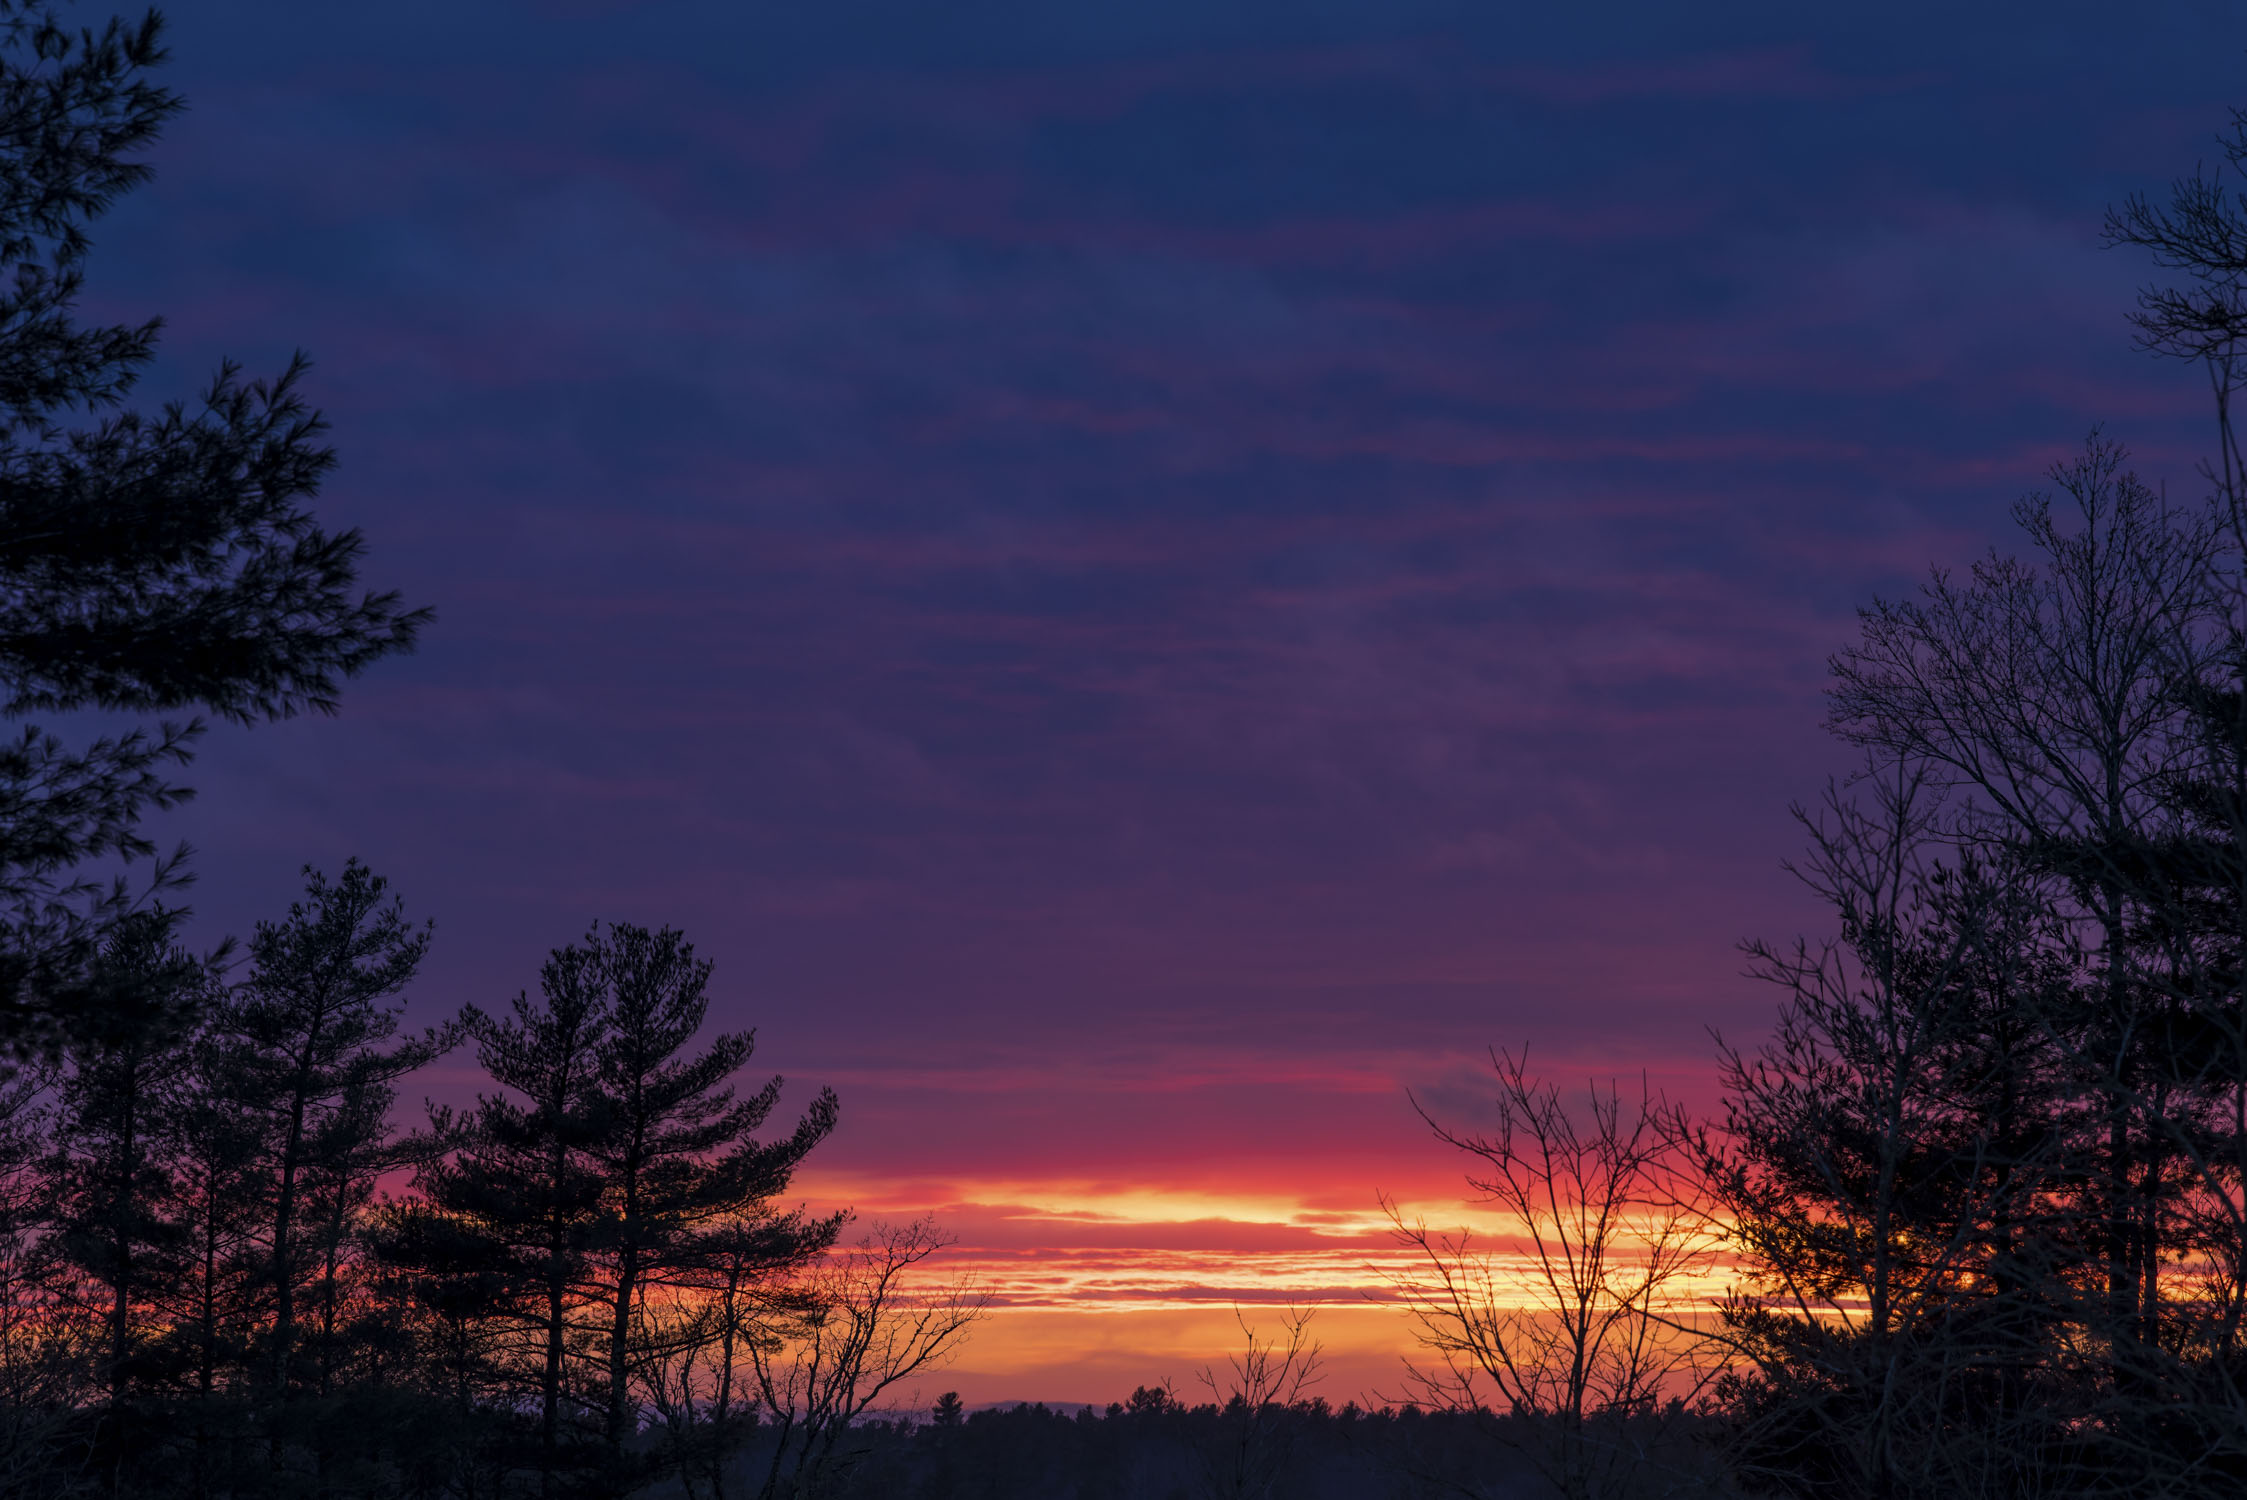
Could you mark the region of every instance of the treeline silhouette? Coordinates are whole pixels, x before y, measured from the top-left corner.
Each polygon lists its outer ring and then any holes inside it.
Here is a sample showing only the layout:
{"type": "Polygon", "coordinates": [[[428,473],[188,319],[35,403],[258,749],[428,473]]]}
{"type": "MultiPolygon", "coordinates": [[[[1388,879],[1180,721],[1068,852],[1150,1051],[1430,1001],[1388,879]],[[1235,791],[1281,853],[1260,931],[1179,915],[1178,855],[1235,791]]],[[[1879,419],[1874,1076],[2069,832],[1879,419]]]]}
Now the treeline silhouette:
{"type": "MultiPolygon", "coordinates": [[[[833,1244],[842,1219],[778,1211],[771,1201],[836,1119],[830,1092],[774,1141],[757,1140],[780,1095],[778,1078],[743,1097],[732,1086],[752,1048],[749,1033],[723,1033],[700,1043],[709,968],[677,933],[616,925],[552,953],[532,994],[496,1016],[472,1007],[441,1027],[406,1033],[396,1002],[427,948],[379,877],[353,862],[334,881],[311,872],[303,901],[254,932],[238,975],[177,945],[174,917],[158,909],[117,922],[90,971],[104,1002],[61,1023],[54,1056],[15,1069],[0,1106],[0,1489],[20,1494],[147,1494],[624,1494],[676,1462],[679,1444],[650,1452],[641,1432],[647,1373],[740,1333],[696,1315],[754,1286],[763,1340],[820,1311],[815,1284],[790,1275],[833,1244]],[[416,1133],[395,1123],[398,1081],[459,1043],[470,1049],[488,1082],[472,1109],[437,1109],[416,1133]]],[[[704,1447],[723,1421],[698,1411],[704,1447]]]]}
{"type": "Polygon", "coordinates": [[[360,534],[322,529],[308,505],[334,461],[296,361],[268,382],[223,365],[196,404],[126,409],[159,327],[75,322],[89,223],[147,173],[134,159],[180,103],[148,78],[164,59],[157,17],[74,30],[23,0],[0,0],[0,657],[6,714],[189,715],[77,742],[27,723],[0,753],[0,1496],[727,1496],[1772,1495],[1804,1499],[2247,1494],[2247,482],[2232,408],[2247,375],[2247,114],[2225,139],[2226,167],[2115,211],[2107,235],[2162,268],[2135,317],[2147,348],[2200,365],[2217,399],[2205,501],[2173,505],[2100,436],[2015,510],[2021,545],[1871,608],[1833,664],[1829,725],[1863,760],[1801,818],[1799,873],[1830,912],[1826,935],[1746,950],[1780,1000],[1769,1041],[1718,1052],[1723,1102],[1714,1120],[1609,1081],[1576,1096],[1498,1052],[1492,1125],[1428,1122],[1514,1233],[1496,1244],[1389,1209],[1414,1266],[1394,1287],[1420,1350],[1376,1411],[1318,1401],[1306,1322],[1246,1349],[1198,1406],[1149,1387],[1107,1412],[890,1410],[952,1353],[982,1310],[971,1290],[922,1279],[943,1238],[928,1224],[878,1225],[843,1245],[844,1219],[785,1209],[790,1175],[835,1123],[829,1093],[769,1138],[779,1080],[738,1093],[750,1035],[704,1032],[710,971],[678,932],[615,924],[556,950],[513,1004],[408,1030],[403,1005],[430,938],[371,870],[307,871],[303,898],[234,947],[185,944],[185,851],[160,856],[142,820],[180,801],[204,714],[243,724],[333,710],[342,682],[414,644],[429,615],[359,587],[360,534]],[[453,1053],[482,1070],[476,1102],[403,1123],[405,1081],[453,1053]]]}
{"type": "MultiPolygon", "coordinates": [[[[857,1462],[828,1492],[839,1500],[985,1500],[989,1497],[1053,1500],[1217,1500],[1270,1496],[1301,1500],[1397,1500],[1474,1495],[1526,1500],[1552,1493],[1536,1474],[1505,1455],[1532,1440],[1514,1431],[1528,1419],[1483,1412],[1433,1410],[1414,1405],[1367,1408],[1309,1397],[1254,1413],[1237,1396],[1222,1402],[1181,1403],[1166,1387],[1140,1387],[1127,1402],[1096,1409],[1027,1403],[964,1413],[939,1405],[931,1415],[862,1424],[857,1462]]],[[[1696,1435],[1674,1424],[1659,1436],[1681,1473],[1704,1461],[1690,1449],[1696,1435]]]]}

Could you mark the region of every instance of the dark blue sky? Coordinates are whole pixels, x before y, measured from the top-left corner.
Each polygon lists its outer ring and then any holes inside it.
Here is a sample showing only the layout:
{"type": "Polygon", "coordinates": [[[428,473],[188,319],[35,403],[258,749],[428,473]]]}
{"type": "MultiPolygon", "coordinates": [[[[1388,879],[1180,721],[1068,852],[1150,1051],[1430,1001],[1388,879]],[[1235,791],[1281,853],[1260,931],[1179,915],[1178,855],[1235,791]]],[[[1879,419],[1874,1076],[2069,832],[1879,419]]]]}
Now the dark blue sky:
{"type": "Polygon", "coordinates": [[[1449,1079],[1483,1044],[1531,1038],[1552,1057],[1695,1074],[1711,1023],[1752,1031],[1769,1003],[1737,977],[1736,940],[1815,921],[1777,867],[1796,848],[1785,810],[1847,761],[1819,732],[1824,661],[1870,596],[2004,540],[2007,504],[2099,422],[2186,497],[2208,422],[2194,375],[2133,353],[2123,317],[2144,267],[2096,243],[2103,207],[2208,159],[2247,62],[2247,16],[2231,5],[1812,6],[412,4],[275,3],[178,6],[172,79],[193,103],[154,156],[159,178],[101,226],[91,299],[100,312],[171,320],[150,396],[185,393],[224,354],[266,370],[305,346],[344,461],[327,503],[370,535],[369,578],[439,612],[424,652],[357,685],[340,720],[213,735],[191,813],[209,928],[239,930],[287,900],[298,864],[364,856],[440,927],[421,1004],[501,999],[593,917],[678,923],[717,961],[728,1021],[759,1025],[767,1061],[846,1096],[831,1164],[945,1202],[971,1181],[1285,1182],[1361,1206],[1410,1137],[1401,1086],[1449,1079]]]}

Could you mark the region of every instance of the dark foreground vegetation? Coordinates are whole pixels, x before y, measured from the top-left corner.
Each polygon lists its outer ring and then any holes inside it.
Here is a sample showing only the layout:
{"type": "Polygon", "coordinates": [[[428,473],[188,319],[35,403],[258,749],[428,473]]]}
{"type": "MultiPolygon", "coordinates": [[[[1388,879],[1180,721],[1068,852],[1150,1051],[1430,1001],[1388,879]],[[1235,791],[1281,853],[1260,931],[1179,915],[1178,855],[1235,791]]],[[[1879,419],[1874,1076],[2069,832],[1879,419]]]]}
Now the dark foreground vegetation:
{"type": "MultiPolygon", "coordinates": [[[[1063,1411],[1034,1404],[929,1420],[870,1424],[859,1433],[860,1458],[831,1492],[839,1500],[1032,1500],[1204,1500],[1208,1497],[1271,1496],[1302,1500],[1427,1500],[1466,1495],[1542,1500],[1554,1492],[1535,1472],[1505,1455],[1528,1440],[1518,1418],[1409,1408],[1368,1411],[1312,1399],[1252,1414],[1243,1403],[1182,1405],[1159,1389],[1143,1388],[1126,1404],[1063,1411]]],[[[1681,1472],[1712,1467],[1694,1431],[1644,1422],[1644,1433],[1681,1472]]]]}
{"type": "MultiPolygon", "coordinates": [[[[302,899],[236,945],[184,946],[184,855],[158,856],[141,821],[180,800],[203,714],[243,723],[332,709],[344,681],[413,643],[428,617],[358,585],[361,538],[322,529],[308,507],[333,460],[294,366],[262,382],[222,368],[198,402],[142,414],[125,405],[158,329],[74,321],[88,223],[145,174],[132,158],[171,113],[155,18],[71,32],[20,0],[0,0],[0,679],[16,734],[0,751],[0,1496],[596,1497],[1688,1495],[1851,1497],[2231,1496],[2247,1492],[2247,474],[2231,415],[2247,329],[2247,204],[2228,177],[2186,179],[2163,205],[2133,200],[2108,225],[2171,278],[2139,303],[2147,348],[2203,366],[2218,400],[2204,500],[2173,505],[2098,437],[2017,510],[2020,547],[1870,610],[1833,665],[1830,726],[1863,760],[1802,818],[1801,875],[1830,909],[1830,938],[1748,948],[1780,1002],[1771,1041],[1718,1055],[1725,1102],[1713,1121],[1609,1084],[1573,1097],[1499,1053],[1493,1129],[1430,1122],[1518,1233],[1498,1247],[1394,1213],[1394,1234],[1419,1260],[1395,1290],[1421,1341],[1397,1408],[1332,1410],[1308,1392],[1317,1353],[1302,1319],[1238,1357],[1201,1407],[1146,1388],[1107,1413],[937,1410],[908,1424],[881,1415],[949,1354],[980,1313],[974,1297],[918,1279],[942,1240],[927,1224],[859,1228],[785,1207],[791,1173],[834,1125],[830,1094],[778,1125],[779,1081],[743,1084],[748,1033],[703,1034],[710,972],[679,933],[610,925],[548,955],[534,992],[408,1029],[402,1006],[430,938],[371,870],[307,871],[302,899]],[[483,1071],[475,1105],[402,1120],[404,1081],[455,1051],[483,1071]],[[181,717],[72,744],[23,720],[86,713],[181,717]]],[[[2226,141],[2232,169],[2247,165],[2247,116],[2226,141]]]]}

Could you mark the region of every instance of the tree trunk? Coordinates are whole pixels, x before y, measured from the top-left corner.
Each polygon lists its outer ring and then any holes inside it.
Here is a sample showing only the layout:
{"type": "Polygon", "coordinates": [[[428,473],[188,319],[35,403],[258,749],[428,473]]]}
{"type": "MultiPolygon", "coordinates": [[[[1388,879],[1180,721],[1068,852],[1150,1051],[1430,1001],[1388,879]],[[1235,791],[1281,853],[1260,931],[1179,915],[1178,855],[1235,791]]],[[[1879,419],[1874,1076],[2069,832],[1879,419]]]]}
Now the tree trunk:
{"type": "Polygon", "coordinates": [[[120,1493],[124,1452],[126,1364],[130,1349],[130,1302],[133,1267],[132,1243],[129,1213],[137,1176],[138,1058],[127,1063],[134,1072],[125,1092],[115,1198],[111,1206],[115,1225],[113,1244],[115,1258],[113,1296],[110,1324],[108,1387],[109,1438],[112,1451],[111,1492],[120,1493]]]}
{"type": "Polygon", "coordinates": [[[631,1301],[636,1289],[638,1270],[637,1247],[626,1244],[620,1254],[610,1337],[606,1426],[606,1439],[612,1453],[621,1453],[628,1434],[628,1359],[631,1301]]]}
{"type": "Polygon", "coordinates": [[[547,1282],[546,1345],[542,1384],[541,1436],[542,1460],[541,1495],[550,1497],[554,1491],[558,1438],[558,1417],[564,1345],[566,1293],[563,1262],[564,1228],[557,1213],[549,1238],[549,1260],[547,1282]]]}
{"type": "Polygon", "coordinates": [[[286,1393],[291,1349],[294,1333],[294,1310],[290,1234],[295,1208],[295,1189],[301,1149],[306,1102],[301,1081],[292,1097],[290,1122],[283,1151],[275,1203],[272,1260],[272,1271],[276,1296],[273,1365],[273,1385],[276,1392],[286,1393]]]}

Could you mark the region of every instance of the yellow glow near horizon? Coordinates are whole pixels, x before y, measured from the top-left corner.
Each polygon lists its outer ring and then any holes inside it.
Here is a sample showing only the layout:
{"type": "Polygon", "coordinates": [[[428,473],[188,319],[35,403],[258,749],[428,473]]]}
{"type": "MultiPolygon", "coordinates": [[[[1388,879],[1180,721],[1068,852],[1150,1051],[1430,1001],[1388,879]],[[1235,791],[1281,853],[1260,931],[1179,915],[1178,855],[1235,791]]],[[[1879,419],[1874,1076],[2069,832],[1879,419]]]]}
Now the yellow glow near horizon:
{"type": "MultiPolygon", "coordinates": [[[[1134,1386],[1169,1381],[1189,1398],[1201,1368],[1219,1369],[1244,1346],[1240,1317],[1270,1336],[1288,1305],[1315,1310],[1314,1335],[1325,1347],[1330,1379],[1320,1388],[1337,1402],[1392,1397],[1403,1389],[1404,1359],[1416,1352],[1411,1321],[1393,1286],[1425,1266],[1417,1253],[1390,1238],[1391,1223],[1372,1192],[1279,1192],[1264,1184],[1142,1183],[1015,1176],[954,1178],[940,1183],[824,1174],[803,1184],[830,1204],[857,1204],[861,1221],[913,1217],[933,1206],[937,1222],[961,1239],[926,1268],[935,1282],[964,1278],[992,1296],[993,1309],[929,1392],[956,1388],[970,1401],[1036,1398],[1097,1403],[1125,1398],[1134,1386]]],[[[1402,1218],[1448,1232],[1466,1228],[1489,1261],[1494,1302],[1505,1310],[1533,1310],[1547,1301],[1517,1221],[1460,1200],[1456,1181],[1436,1179],[1398,1196],[1402,1218]]],[[[1673,1288],[1676,1304],[1687,1311],[1730,1288],[1730,1268],[1714,1268],[1673,1288]]]]}

